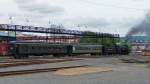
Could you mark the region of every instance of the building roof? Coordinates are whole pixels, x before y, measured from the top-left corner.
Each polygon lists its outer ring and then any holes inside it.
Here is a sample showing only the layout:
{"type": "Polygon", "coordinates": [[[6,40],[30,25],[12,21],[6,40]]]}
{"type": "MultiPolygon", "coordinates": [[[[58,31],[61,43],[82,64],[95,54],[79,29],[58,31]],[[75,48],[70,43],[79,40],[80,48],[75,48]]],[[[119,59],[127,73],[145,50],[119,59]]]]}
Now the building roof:
{"type": "Polygon", "coordinates": [[[150,42],[150,36],[129,36],[122,39],[127,40],[129,41],[127,42],[150,42]]]}
{"type": "MultiPolygon", "coordinates": [[[[8,36],[8,33],[5,31],[0,31],[0,36],[8,36]]],[[[14,36],[15,35],[14,32],[9,32],[9,36],[14,36]]]]}
{"type": "MultiPolygon", "coordinates": [[[[6,31],[0,31],[0,36],[8,36],[8,32],[6,31]]],[[[29,35],[18,32],[17,33],[16,32],[17,36],[29,36],[29,35]]],[[[11,37],[15,36],[15,32],[10,31],[9,34],[9,36],[13,36],[11,37]]]]}
{"type": "Polygon", "coordinates": [[[150,36],[130,36],[132,37],[128,37],[125,39],[134,40],[150,40],[150,36]]]}

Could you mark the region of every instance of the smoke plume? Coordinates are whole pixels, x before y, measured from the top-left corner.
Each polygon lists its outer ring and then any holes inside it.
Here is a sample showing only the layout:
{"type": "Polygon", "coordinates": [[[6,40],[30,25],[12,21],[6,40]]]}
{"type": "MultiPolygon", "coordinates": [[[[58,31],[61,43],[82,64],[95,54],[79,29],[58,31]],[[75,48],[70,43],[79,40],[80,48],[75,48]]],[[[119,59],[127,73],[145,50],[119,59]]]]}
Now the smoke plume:
{"type": "Polygon", "coordinates": [[[140,33],[148,35],[150,35],[150,10],[145,16],[144,20],[139,24],[135,26],[128,32],[127,36],[130,36],[140,33]]]}

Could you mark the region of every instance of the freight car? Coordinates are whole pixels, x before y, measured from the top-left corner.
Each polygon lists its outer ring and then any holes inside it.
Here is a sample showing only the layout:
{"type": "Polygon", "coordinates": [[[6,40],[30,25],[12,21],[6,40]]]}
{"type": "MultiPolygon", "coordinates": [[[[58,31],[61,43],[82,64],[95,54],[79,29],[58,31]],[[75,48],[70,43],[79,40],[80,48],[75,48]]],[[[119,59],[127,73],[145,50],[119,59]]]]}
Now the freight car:
{"type": "Polygon", "coordinates": [[[18,43],[16,42],[12,43],[9,43],[9,55],[13,55],[15,59],[16,58],[27,58],[31,55],[36,56],[47,55],[60,56],[67,55],[72,56],[70,55],[85,54],[102,54],[102,46],[100,45],[93,45],[77,44],[60,44],[44,43],[35,43],[19,42],[18,43]]]}

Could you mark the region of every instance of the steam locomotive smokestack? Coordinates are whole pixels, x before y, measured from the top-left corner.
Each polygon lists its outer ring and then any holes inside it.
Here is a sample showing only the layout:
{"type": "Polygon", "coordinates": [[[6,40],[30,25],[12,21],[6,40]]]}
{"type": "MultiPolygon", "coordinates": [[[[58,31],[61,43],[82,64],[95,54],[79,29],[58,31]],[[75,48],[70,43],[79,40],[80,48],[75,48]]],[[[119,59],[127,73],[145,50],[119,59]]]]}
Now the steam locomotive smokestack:
{"type": "Polygon", "coordinates": [[[150,11],[145,15],[145,19],[139,24],[135,26],[128,32],[127,36],[131,36],[138,33],[143,33],[147,35],[150,35],[150,11]]]}

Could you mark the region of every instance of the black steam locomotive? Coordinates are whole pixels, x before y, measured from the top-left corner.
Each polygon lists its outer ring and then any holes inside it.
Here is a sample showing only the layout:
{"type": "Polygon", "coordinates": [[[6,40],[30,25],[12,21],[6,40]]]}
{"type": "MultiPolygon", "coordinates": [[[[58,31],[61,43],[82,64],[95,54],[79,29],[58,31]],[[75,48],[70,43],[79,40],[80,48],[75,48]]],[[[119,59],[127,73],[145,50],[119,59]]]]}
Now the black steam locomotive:
{"type": "Polygon", "coordinates": [[[49,43],[44,43],[36,42],[38,43],[28,42],[11,42],[13,43],[9,43],[9,47],[8,48],[9,54],[14,56],[14,58],[18,59],[23,58],[27,58],[32,55],[35,56],[48,55],[59,56],[63,56],[67,55],[69,56],[83,54],[92,54],[90,55],[96,54],[101,55],[118,54],[128,54],[129,52],[128,46],[108,46],[98,45],[82,44],[65,44],[49,43]]]}

